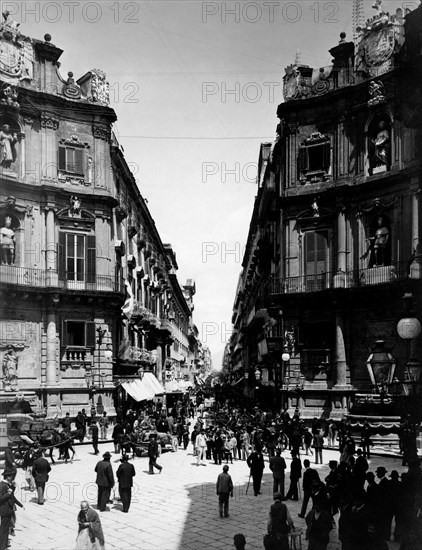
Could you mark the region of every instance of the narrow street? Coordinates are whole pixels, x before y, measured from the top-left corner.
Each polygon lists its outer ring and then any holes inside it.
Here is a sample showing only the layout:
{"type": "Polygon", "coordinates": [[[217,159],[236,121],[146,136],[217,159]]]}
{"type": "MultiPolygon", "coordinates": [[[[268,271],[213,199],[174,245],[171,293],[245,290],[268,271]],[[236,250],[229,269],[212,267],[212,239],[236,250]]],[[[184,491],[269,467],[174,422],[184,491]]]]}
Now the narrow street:
{"type": "MultiPolygon", "coordinates": [[[[185,550],[226,549],[233,546],[233,534],[243,533],[247,541],[246,550],[262,549],[268,511],[272,502],[272,476],[266,459],[261,496],[255,497],[251,487],[246,495],[249,472],[245,462],[235,460],[229,471],[235,485],[234,497],[230,503],[230,518],[220,520],[215,491],[216,478],[223,468],[208,461],[206,466],[197,466],[189,445],[187,452],[180,448],[177,453],[165,452],[158,461],[163,467],[162,474],[148,475],[148,457],[134,458],[136,474],[131,507],[128,514],[122,514],[120,502],[113,501],[109,511],[100,514],[104,532],[106,549],[134,550],[185,550]]],[[[94,466],[106,450],[112,453],[113,472],[118,469],[120,455],[114,455],[112,443],[102,443],[100,447],[100,455],[94,456],[91,445],[77,446],[74,463],[57,463],[52,469],[46,491],[47,500],[44,506],[37,506],[34,494],[24,489],[17,491],[17,495],[25,505],[25,510],[18,508],[17,515],[16,536],[11,538],[11,550],[74,550],[77,533],[77,516],[81,499],[88,499],[95,509],[96,493],[94,466]]],[[[374,472],[377,466],[384,465],[390,474],[392,469],[405,472],[400,459],[374,456],[370,461],[370,471],[374,472]]],[[[305,528],[305,520],[298,518],[301,502],[286,501],[296,527],[305,528]]],[[[338,452],[324,450],[324,465],[314,466],[323,480],[328,473],[328,460],[338,458],[338,452]]],[[[340,549],[336,532],[332,531],[328,550],[340,549]]],[[[25,488],[23,471],[18,469],[17,484],[25,488]]],[[[284,452],[288,469],[290,465],[289,452],[284,452]]],[[[390,543],[390,550],[396,550],[398,545],[390,543]]],[[[302,535],[303,549],[308,548],[302,535]]],[[[302,463],[307,455],[301,454],[302,463]]],[[[286,479],[286,491],[288,487],[288,473],[286,479]]]]}

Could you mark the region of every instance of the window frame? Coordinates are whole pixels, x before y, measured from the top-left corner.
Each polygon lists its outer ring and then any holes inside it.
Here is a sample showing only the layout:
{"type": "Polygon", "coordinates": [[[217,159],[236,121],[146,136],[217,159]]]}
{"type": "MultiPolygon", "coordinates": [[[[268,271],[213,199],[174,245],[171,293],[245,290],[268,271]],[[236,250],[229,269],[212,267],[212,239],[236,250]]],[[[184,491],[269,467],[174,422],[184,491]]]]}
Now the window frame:
{"type": "Polygon", "coordinates": [[[96,325],[94,321],[90,321],[78,319],[62,319],[62,334],[61,343],[62,347],[69,348],[91,349],[95,349],[96,343],[96,325]],[[68,323],[79,323],[84,325],[84,343],[83,345],[68,343],[69,338],[68,337],[69,332],[68,329],[68,323]]]}

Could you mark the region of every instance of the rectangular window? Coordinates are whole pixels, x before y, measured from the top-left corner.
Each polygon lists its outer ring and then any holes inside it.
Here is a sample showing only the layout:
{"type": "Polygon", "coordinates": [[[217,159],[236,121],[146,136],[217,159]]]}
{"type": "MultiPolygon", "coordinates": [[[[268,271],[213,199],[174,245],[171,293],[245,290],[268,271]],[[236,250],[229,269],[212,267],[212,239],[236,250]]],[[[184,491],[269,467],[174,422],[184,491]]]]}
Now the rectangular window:
{"type": "Polygon", "coordinates": [[[78,234],[66,233],[59,233],[59,256],[58,260],[59,272],[59,279],[72,282],[76,285],[87,283],[95,283],[96,279],[96,243],[95,236],[78,234]]]}
{"type": "Polygon", "coordinates": [[[72,174],[84,176],[83,155],[84,151],[80,148],[68,147],[63,146],[59,146],[59,150],[58,155],[59,160],[58,164],[59,166],[59,170],[72,174]]]}
{"type": "Polygon", "coordinates": [[[328,140],[324,142],[316,144],[302,146],[299,150],[298,162],[299,166],[299,172],[303,175],[314,172],[328,172],[331,165],[331,144],[328,140]]]}
{"type": "Polygon", "coordinates": [[[304,265],[306,288],[309,291],[326,289],[326,276],[328,260],[328,236],[326,232],[308,232],[305,234],[304,245],[304,265]]]}
{"type": "Polygon", "coordinates": [[[94,348],[96,343],[95,326],[94,322],[83,321],[63,320],[62,343],[63,346],[77,347],[94,348]]]}

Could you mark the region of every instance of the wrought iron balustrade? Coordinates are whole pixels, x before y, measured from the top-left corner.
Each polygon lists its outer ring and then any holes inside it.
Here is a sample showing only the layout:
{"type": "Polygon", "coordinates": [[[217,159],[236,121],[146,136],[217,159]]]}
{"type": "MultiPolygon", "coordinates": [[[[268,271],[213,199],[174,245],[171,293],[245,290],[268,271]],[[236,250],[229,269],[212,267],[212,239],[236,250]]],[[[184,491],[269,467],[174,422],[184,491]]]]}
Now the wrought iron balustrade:
{"type": "Polygon", "coordinates": [[[274,277],[270,279],[268,286],[268,291],[269,295],[287,294],[315,292],[331,289],[352,288],[357,288],[388,283],[409,278],[410,274],[408,262],[403,262],[385,266],[377,266],[343,272],[324,272],[319,274],[280,278],[274,277]]]}
{"type": "Polygon", "coordinates": [[[67,272],[59,275],[58,270],[33,268],[20,266],[8,265],[0,265],[0,284],[18,286],[29,288],[51,288],[87,291],[114,292],[124,293],[124,282],[122,278],[110,275],[97,274],[92,281],[84,274],[79,274],[71,272],[67,272]]]}

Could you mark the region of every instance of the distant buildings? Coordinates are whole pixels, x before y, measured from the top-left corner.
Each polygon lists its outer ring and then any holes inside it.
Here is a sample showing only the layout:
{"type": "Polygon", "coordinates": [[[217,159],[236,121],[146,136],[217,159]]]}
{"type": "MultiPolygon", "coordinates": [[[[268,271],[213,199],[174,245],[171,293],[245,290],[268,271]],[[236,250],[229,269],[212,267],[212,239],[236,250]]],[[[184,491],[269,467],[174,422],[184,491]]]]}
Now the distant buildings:
{"type": "Polygon", "coordinates": [[[401,9],[392,15],[379,10],[360,32],[356,43],[348,41],[342,32],[339,43],[329,51],[333,58],[332,66],[315,69],[298,63],[287,67],[284,79],[284,101],[278,108],[277,137],[273,143],[262,143],[259,155],[258,188],[234,304],[229,359],[232,380],[247,394],[268,404],[275,403],[301,409],[304,416],[320,415],[338,417],[349,411],[356,392],[368,392],[374,383],[370,378],[366,362],[376,340],[383,340],[395,361],[395,373],[385,374],[384,383],[410,376],[407,362],[412,358],[421,362],[422,337],[412,339],[411,348],[397,333],[397,322],[405,313],[402,296],[411,293],[417,313],[422,308],[421,195],[421,106],[422,44],[421,40],[422,6],[405,15],[401,9]]]}
{"type": "Polygon", "coordinates": [[[0,60],[0,225],[1,243],[0,288],[2,304],[0,322],[0,349],[3,370],[0,399],[11,399],[20,395],[30,399],[34,411],[62,415],[93,406],[99,414],[105,409],[110,415],[151,393],[148,380],[158,388],[175,378],[184,382],[183,389],[195,385],[195,376],[201,372],[202,346],[192,320],[195,283],[191,280],[182,288],[178,282],[176,257],[171,245],[164,244],[112,130],[117,115],[109,106],[109,86],[104,73],[96,68],[76,80],[71,72],[64,79],[59,72],[61,51],[47,34],[42,42],[22,35],[6,14],[0,28],[1,55],[0,60]]]}

